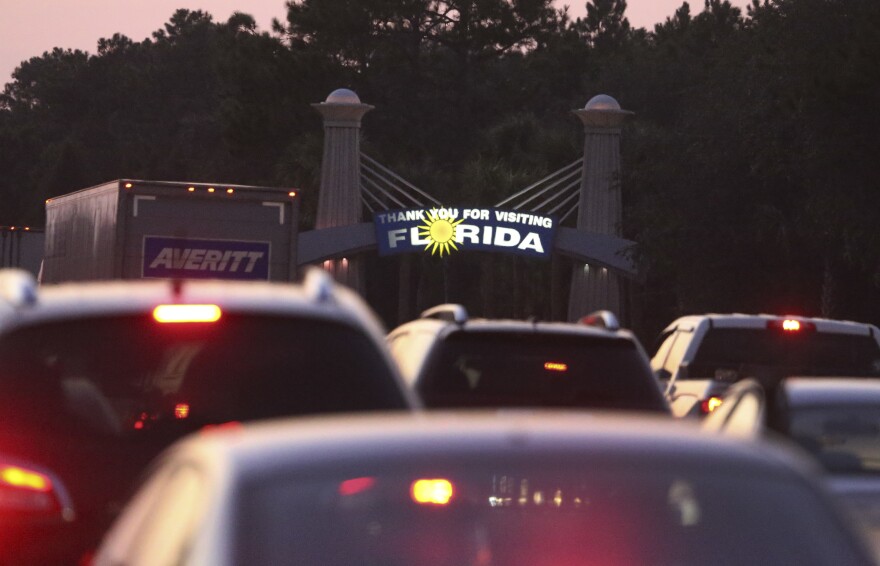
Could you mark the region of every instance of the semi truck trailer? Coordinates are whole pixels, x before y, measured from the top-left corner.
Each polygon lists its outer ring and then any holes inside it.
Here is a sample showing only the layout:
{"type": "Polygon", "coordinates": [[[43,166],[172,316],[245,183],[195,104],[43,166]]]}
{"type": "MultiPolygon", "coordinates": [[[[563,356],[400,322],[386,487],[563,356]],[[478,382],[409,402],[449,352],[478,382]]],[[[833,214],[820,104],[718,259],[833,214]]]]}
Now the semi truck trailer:
{"type": "Polygon", "coordinates": [[[27,226],[0,226],[0,268],[22,268],[37,276],[39,271],[44,249],[44,229],[27,226]]]}
{"type": "Polygon", "coordinates": [[[299,211],[299,197],[297,189],[240,185],[119,179],[47,200],[46,209],[45,245],[41,280],[45,283],[80,280],[160,278],[198,278],[291,281],[297,276],[297,242],[299,211]]]}

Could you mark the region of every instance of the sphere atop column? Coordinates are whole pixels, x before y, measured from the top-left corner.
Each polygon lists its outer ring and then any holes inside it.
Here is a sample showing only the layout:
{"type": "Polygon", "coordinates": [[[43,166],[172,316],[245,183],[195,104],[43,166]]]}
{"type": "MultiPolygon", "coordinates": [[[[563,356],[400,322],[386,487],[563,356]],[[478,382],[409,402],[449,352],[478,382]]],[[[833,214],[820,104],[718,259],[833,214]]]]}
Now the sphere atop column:
{"type": "Polygon", "coordinates": [[[587,103],[583,109],[578,109],[573,111],[582,121],[586,128],[594,128],[611,130],[615,131],[619,129],[625,117],[633,114],[632,112],[621,109],[620,105],[613,97],[604,94],[600,94],[591,98],[587,103]]]}
{"type": "Polygon", "coordinates": [[[339,88],[330,93],[327,97],[325,101],[326,104],[360,104],[361,102],[357,94],[352,90],[344,88],[339,88]]]}
{"type": "Polygon", "coordinates": [[[621,105],[611,96],[603,94],[599,94],[591,98],[584,107],[585,110],[612,111],[621,111],[621,105]]]}

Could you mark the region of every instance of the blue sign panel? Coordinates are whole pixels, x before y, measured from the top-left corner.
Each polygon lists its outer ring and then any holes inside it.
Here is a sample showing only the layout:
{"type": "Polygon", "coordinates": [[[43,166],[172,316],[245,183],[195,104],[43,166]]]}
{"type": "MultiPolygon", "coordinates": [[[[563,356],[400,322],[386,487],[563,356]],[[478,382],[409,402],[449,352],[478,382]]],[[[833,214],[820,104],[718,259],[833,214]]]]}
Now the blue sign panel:
{"type": "Polygon", "coordinates": [[[143,278],[193,278],[269,280],[270,242],[262,242],[179,238],[154,236],[145,236],[143,243],[143,278]]]}
{"type": "Polygon", "coordinates": [[[459,250],[495,251],[542,258],[549,258],[553,245],[557,222],[554,217],[525,212],[489,209],[443,207],[442,208],[387,211],[376,213],[374,218],[379,254],[384,255],[409,252],[423,252],[441,256],[447,255],[459,250]]]}

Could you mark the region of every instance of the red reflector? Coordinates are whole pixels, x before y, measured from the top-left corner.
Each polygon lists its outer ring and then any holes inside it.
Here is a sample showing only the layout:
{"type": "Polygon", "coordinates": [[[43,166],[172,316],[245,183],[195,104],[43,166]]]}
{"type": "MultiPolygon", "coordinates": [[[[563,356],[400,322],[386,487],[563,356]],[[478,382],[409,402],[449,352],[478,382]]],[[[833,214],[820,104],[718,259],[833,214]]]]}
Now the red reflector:
{"type": "Polygon", "coordinates": [[[544,362],[544,369],[548,371],[562,372],[566,372],[568,369],[568,365],[564,363],[558,362],[544,362]]]}
{"type": "Polygon", "coordinates": [[[174,413],[175,418],[180,419],[185,419],[189,416],[190,408],[189,404],[184,403],[180,403],[176,405],[175,404],[174,413]]]}
{"type": "Polygon", "coordinates": [[[164,305],[158,305],[153,311],[153,315],[155,320],[161,323],[211,322],[217,321],[221,316],[221,310],[219,306],[210,304],[168,304],[164,305]]]}
{"type": "Polygon", "coordinates": [[[447,505],[453,496],[453,487],[451,482],[445,479],[420,479],[413,482],[410,489],[411,497],[413,501],[420,504],[447,505]]]}
{"type": "Polygon", "coordinates": [[[706,399],[701,402],[701,412],[704,414],[708,414],[712,412],[718,408],[723,404],[723,399],[717,396],[713,396],[707,399],[706,399]]]}
{"type": "Polygon", "coordinates": [[[345,496],[351,496],[368,490],[374,487],[376,482],[375,478],[369,477],[363,477],[359,478],[355,478],[343,481],[339,487],[339,494],[345,496]]]}

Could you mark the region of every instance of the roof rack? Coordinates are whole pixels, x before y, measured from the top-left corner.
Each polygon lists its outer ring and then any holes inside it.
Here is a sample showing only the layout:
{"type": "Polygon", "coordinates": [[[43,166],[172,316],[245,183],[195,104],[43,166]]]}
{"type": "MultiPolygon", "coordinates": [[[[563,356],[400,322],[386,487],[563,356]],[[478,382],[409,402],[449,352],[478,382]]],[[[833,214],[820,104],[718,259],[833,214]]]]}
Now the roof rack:
{"type": "Polygon", "coordinates": [[[37,281],[33,274],[28,271],[17,268],[7,268],[5,269],[0,269],[0,300],[4,301],[14,306],[33,305],[37,300],[37,281]]]}
{"type": "Polygon", "coordinates": [[[613,331],[620,330],[621,327],[618,319],[611,311],[605,310],[599,310],[584,316],[579,321],[580,323],[590,326],[607,329],[613,331]]]}
{"type": "Polygon", "coordinates": [[[419,318],[430,318],[449,321],[459,324],[465,323],[468,319],[468,315],[467,311],[463,305],[450,303],[435,306],[422,312],[419,318]]]}

